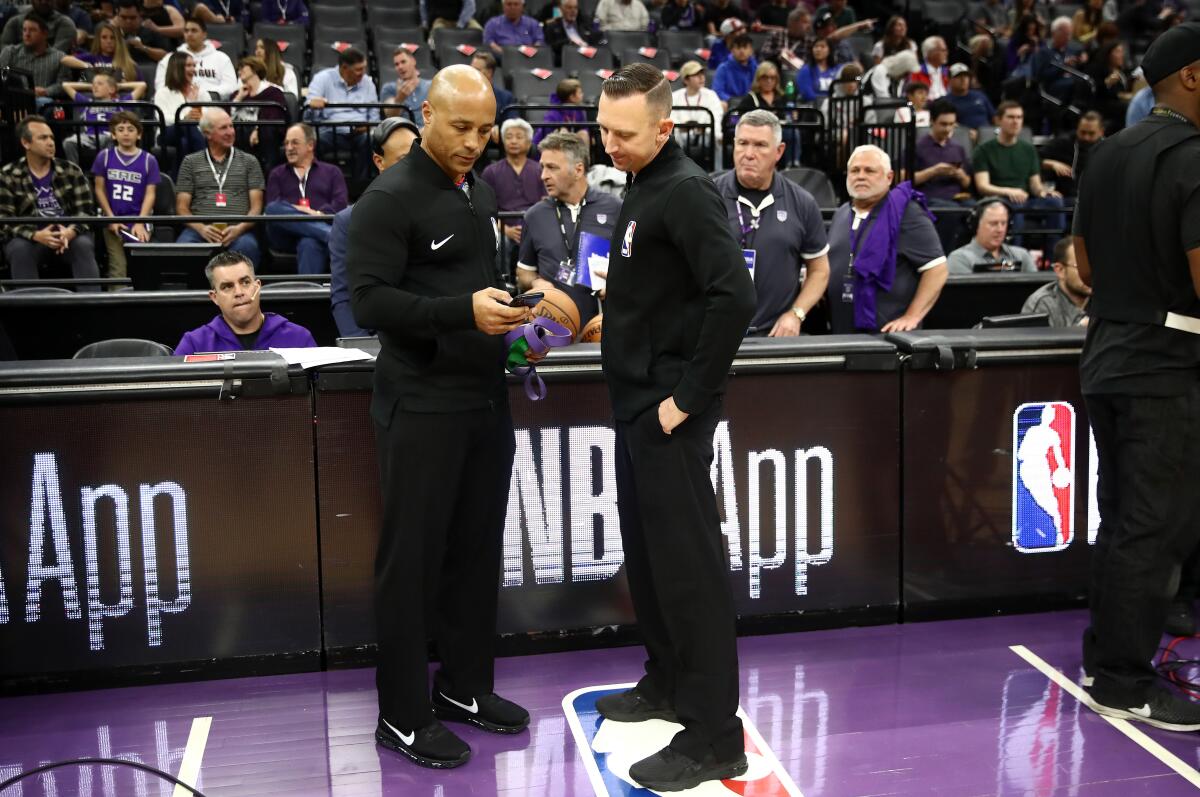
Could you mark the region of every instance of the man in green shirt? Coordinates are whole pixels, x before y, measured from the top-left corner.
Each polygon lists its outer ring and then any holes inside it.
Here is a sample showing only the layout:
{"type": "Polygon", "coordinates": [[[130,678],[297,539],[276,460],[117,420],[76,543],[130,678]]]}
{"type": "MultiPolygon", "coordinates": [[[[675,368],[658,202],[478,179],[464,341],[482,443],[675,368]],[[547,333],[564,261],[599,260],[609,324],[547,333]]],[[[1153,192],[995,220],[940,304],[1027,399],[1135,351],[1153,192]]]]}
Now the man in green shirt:
{"type": "MultiPolygon", "coordinates": [[[[1024,118],[1023,108],[1015,101],[1004,101],[997,110],[999,125],[997,137],[981,144],[975,149],[972,163],[977,190],[981,197],[996,196],[1004,198],[1015,210],[1030,209],[1057,210],[1061,212],[1044,214],[1041,227],[1055,231],[1042,237],[1042,248],[1048,251],[1054,246],[1065,228],[1065,218],[1061,211],[1063,206],[1061,194],[1043,186],[1040,175],[1040,160],[1033,145],[1020,139],[1024,118]]],[[[1024,213],[1016,212],[1013,220],[1014,244],[1023,245],[1021,233],[1025,225],[1024,213]]]]}

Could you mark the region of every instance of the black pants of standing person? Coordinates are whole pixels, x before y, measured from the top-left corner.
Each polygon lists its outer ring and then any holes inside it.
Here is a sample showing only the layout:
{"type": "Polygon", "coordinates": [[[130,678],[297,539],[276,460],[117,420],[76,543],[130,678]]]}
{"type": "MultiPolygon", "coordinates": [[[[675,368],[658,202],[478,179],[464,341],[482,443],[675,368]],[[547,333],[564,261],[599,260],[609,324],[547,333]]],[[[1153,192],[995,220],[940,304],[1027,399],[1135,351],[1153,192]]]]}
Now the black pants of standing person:
{"type": "Polygon", "coordinates": [[[712,751],[720,761],[742,754],[744,747],[741,721],[736,716],[739,689],[734,606],[725,545],[709,471],[713,456],[712,442],[722,403],[718,399],[704,413],[689,418],[669,435],[662,431],[655,405],[630,422],[616,423],[616,471],[620,524],[628,580],[639,628],[649,656],[638,689],[655,703],[664,700],[673,706],[684,728],[673,740],[670,747],[698,761],[712,751]]]}
{"type": "Polygon", "coordinates": [[[1101,525],[1092,557],[1090,604],[1091,625],[1084,633],[1084,667],[1096,679],[1092,694],[1107,705],[1140,705],[1157,678],[1151,663],[1163,632],[1167,608],[1178,587],[1182,564],[1200,541],[1200,525],[1196,521],[1198,475],[1195,452],[1200,449],[1200,388],[1199,384],[1182,396],[1157,398],[1110,395],[1087,395],[1086,402],[1099,454],[1098,499],[1101,525]]]}
{"type": "Polygon", "coordinates": [[[375,606],[378,644],[377,685],[381,715],[402,730],[422,728],[432,721],[428,672],[428,639],[433,638],[441,663],[433,687],[457,699],[493,693],[494,648],[502,541],[515,445],[510,409],[505,405],[491,409],[441,414],[411,413],[396,409],[388,426],[376,423],[384,512],[375,570],[375,606]]]}

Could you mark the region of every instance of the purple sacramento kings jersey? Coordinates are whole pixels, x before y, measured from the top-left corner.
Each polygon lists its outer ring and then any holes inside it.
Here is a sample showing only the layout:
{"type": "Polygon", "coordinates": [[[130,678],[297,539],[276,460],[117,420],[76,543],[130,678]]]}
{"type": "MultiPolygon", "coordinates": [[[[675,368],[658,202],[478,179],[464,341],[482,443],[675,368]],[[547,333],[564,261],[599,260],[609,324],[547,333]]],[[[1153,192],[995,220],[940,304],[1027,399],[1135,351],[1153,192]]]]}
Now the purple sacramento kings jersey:
{"type": "Polygon", "coordinates": [[[53,166],[44,177],[39,178],[30,174],[35,191],[38,215],[48,217],[55,217],[63,215],[63,209],[54,192],[52,184],[54,173],[53,166]]]}
{"type": "Polygon", "coordinates": [[[92,165],[92,173],[105,179],[105,193],[114,215],[140,215],[147,185],[156,185],[159,181],[159,168],[155,157],[143,149],[130,159],[125,159],[115,147],[109,147],[97,156],[92,165]]]}

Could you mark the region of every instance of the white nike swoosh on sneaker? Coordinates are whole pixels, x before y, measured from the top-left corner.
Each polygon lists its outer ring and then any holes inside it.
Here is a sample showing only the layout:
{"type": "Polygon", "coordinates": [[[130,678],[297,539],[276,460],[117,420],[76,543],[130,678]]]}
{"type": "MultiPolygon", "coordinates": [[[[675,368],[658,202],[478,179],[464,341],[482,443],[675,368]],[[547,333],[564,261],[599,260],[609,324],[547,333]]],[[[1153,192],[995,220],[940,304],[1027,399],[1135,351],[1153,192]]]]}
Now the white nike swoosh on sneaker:
{"type": "Polygon", "coordinates": [[[443,698],[458,707],[473,714],[479,713],[479,708],[476,699],[473,698],[470,705],[464,704],[457,701],[447,695],[443,692],[440,692],[443,698]]]}
{"type": "Polygon", "coordinates": [[[1151,709],[1148,703],[1141,707],[1133,707],[1129,709],[1130,713],[1135,714],[1144,718],[1149,718],[1151,715],[1151,709]]]}
{"type": "Polygon", "coordinates": [[[446,238],[439,242],[431,242],[431,250],[436,251],[449,241],[450,239],[454,237],[454,233],[446,238]]]}
{"type": "Polygon", "coordinates": [[[411,733],[407,735],[401,732],[385,719],[382,722],[394,733],[395,733],[406,746],[411,746],[415,739],[415,730],[411,733]]]}

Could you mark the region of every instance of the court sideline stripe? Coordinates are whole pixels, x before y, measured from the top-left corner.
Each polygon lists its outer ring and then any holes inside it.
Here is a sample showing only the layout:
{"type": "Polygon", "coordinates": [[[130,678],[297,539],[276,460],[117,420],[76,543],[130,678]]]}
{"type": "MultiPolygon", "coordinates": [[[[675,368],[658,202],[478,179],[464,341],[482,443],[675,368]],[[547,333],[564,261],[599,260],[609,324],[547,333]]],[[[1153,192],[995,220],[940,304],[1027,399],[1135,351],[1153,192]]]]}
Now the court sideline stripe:
{"type": "MultiPolygon", "coordinates": [[[[197,786],[200,767],[212,722],[212,717],[195,717],[193,721],[178,776],[179,780],[192,786],[197,786]]],[[[182,786],[176,785],[172,797],[191,797],[192,793],[182,786]]]]}
{"type": "MultiPolygon", "coordinates": [[[[1182,777],[1195,787],[1200,788],[1200,773],[1125,719],[1110,717],[1096,712],[1100,717],[1182,777]]],[[[1012,645],[1009,649],[1028,663],[1076,699],[1090,710],[1095,711],[1083,689],[1059,671],[1051,666],[1023,645],[1012,645]]]]}

